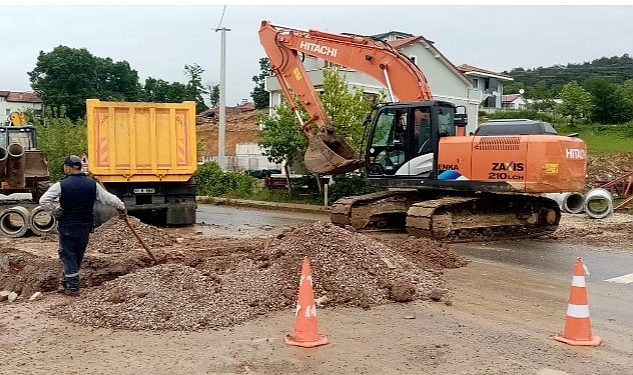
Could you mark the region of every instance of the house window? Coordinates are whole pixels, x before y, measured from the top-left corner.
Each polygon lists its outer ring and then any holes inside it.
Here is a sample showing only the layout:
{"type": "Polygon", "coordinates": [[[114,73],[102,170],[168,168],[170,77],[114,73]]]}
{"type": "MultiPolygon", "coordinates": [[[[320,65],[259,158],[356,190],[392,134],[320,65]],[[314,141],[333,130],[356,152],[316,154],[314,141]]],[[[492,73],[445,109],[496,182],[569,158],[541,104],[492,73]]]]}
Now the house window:
{"type": "Polygon", "coordinates": [[[11,111],[11,109],[10,108],[6,108],[6,115],[10,115],[11,111]]]}
{"type": "Polygon", "coordinates": [[[475,88],[479,88],[479,80],[477,78],[473,78],[472,80],[473,82],[473,87],[475,88]]]}

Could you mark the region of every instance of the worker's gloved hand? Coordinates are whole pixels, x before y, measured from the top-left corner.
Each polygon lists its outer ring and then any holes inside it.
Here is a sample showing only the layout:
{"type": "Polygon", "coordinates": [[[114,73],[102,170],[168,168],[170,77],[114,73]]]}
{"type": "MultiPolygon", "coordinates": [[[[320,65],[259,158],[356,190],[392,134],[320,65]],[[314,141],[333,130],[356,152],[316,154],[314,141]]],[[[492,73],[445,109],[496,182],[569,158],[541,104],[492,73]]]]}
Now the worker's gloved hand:
{"type": "Polygon", "coordinates": [[[60,206],[56,205],[56,207],[55,205],[51,211],[52,216],[53,216],[57,219],[59,219],[61,216],[63,212],[63,210],[60,206]]]}
{"type": "Polygon", "coordinates": [[[126,210],[127,209],[118,209],[120,210],[116,210],[118,211],[118,215],[120,219],[124,219],[125,218],[127,213],[126,210]]]}

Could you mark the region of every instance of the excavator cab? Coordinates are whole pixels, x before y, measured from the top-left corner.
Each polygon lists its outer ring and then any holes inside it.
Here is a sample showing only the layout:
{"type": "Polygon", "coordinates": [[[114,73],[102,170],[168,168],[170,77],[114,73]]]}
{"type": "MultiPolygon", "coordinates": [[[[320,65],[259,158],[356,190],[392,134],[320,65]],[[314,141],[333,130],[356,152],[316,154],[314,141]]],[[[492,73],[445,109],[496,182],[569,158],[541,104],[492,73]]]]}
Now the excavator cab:
{"type": "Polygon", "coordinates": [[[387,181],[397,177],[433,178],[438,175],[437,162],[437,157],[439,146],[439,140],[443,137],[458,135],[467,122],[466,114],[457,112],[457,107],[451,103],[440,101],[423,101],[421,102],[391,103],[381,105],[376,109],[369,133],[366,156],[367,174],[371,180],[383,180],[387,181]]]}

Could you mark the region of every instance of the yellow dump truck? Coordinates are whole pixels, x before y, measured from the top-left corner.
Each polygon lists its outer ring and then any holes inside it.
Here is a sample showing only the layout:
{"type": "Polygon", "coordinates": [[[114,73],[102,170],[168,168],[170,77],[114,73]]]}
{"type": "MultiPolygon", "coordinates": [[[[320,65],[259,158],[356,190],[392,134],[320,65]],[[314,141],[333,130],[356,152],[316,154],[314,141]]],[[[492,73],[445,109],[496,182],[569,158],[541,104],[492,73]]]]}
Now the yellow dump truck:
{"type": "MultiPolygon", "coordinates": [[[[197,155],[195,114],[196,103],[192,101],[177,103],[108,102],[94,99],[87,99],[88,172],[110,192],[118,196],[124,203],[129,214],[151,224],[186,225],[196,223],[196,189],[194,177],[197,167],[197,155]]],[[[95,210],[95,219],[97,226],[117,213],[108,207],[99,205],[95,210]]]]}

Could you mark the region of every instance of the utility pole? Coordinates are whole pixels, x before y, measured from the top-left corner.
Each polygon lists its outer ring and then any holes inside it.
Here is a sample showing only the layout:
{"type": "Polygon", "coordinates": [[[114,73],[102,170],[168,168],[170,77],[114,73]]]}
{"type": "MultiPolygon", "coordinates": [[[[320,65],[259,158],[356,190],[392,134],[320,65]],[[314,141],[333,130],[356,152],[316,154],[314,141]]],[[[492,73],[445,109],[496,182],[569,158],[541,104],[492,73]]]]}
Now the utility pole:
{"type": "Polygon", "coordinates": [[[223,169],[227,169],[226,157],[225,156],[225,147],[226,107],[226,31],[232,31],[224,27],[215,29],[216,32],[221,31],[221,37],[220,71],[219,100],[219,118],[218,141],[218,164],[223,169]]]}

